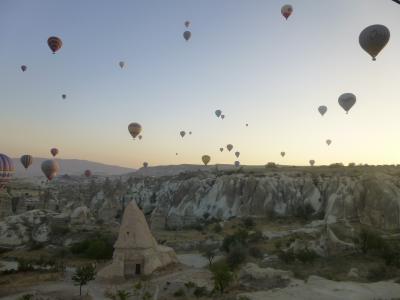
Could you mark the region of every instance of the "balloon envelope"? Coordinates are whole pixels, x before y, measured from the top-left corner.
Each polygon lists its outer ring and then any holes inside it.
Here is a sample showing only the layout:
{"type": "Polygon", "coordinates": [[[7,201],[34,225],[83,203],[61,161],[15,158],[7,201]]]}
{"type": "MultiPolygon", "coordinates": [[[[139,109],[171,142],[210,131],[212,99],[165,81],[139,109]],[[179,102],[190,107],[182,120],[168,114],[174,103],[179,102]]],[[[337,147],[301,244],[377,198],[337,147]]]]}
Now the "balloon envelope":
{"type": "Polygon", "coordinates": [[[66,94],[63,94],[62,97],[62,99],[66,99],[67,95],[66,97],[66,94]]]}
{"type": "Polygon", "coordinates": [[[285,156],[285,152],[281,151],[283,152],[280,153],[283,158],[285,156]]]}
{"type": "Polygon", "coordinates": [[[180,131],[180,134],[182,138],[186,135],[186,132],[184,131],[180,131]]]}
{"type": "Polygon", "coordinates": [[[122,61],[121,62],[120,60],[119,65],[121,69],[124,67],[125,63],[122,61]]]}
{"type": "Polygon", "coordinates": [[[218,109],[218,110],[215,111],[215,115],[219,118],[221,116],[222,112],[222,111],[218,109]]]}
{"type": "Polygon", "coordinates": [[[49,37],[47,42],[49,47],[53,53],[54,54],[62,47],[62,43],[63,44],[61,39],[55,36],[50,36],[52,37],[49,37]]]}
{"type": "Polygon", "coordinates": [[[326,142],[328,146],[333,142],[329,139],[327,139],[326,142]]]}
{"type": "Polygon", "coordinates": [[[143,167],[146,168],[148,167],[148,162],[143,162],[143,167]]]}
{"type": "Polygon", "coordinates": [[[135,138],[141,133],[142,129],[141,125],[138,123],[133,122],[135,123],[130,123],[128,126],[128,130],[132,137],[135,138]]]}
{"type": "Polygon", "coordinates": [[[4,189],[9,183],[15,171],[14,167],[13,162],[8,156],[4,154],[0,154],[0,190],[4,189]]]}
{"type": "Polygon", "coordinates": [[[227,151],[231,151],[233,149],[233,145],[231,144],[229,144],[225,147],[229,150],[227,151]]]}
{"type": "Polygon", "coordinates": [[[224,148],[221,147],[219,150],[221,151],[219,152],[223,152],[224,148]]]}
{"type": "Polygon", "coordinates": [[[212,158],[208,155],[203,155],[202,158],[202,162],[205,163],[203,164],[207,166],[211,159],[212,158]]]}
{"type": "Polygon", "coordinates": [[[26,65],[22,65],[21,68],[21,69],[24,73],[27,69],[27,66],[26,65]]]}
{"type": "Polygon", "coordinates": [[[60,168],[58,164],[55,160],[46,160],[45,162],[44,160],[41,166],[42,171],[47,178],[48,180],[52,180],[57,174],[59,172],[60,168]]]}
{"type": "Polygon", "coordinates": [[[240,161],[235,161],[234,163],[235,167],[239,167],[240,165],[240,161]]]}
{"type": "Polygon", "coordinates": [[[240,153],[241,152],[237,151],[236,150],[235,155],[238,159],[240,155],[240,153]]]}
{"type": "Polygon", "coordinates": [[[56,148],[52,148],[50,151],[50,152],[54,158],[59,152],[60,151],[56,148]]]}
{"type": "Polygon", "coordinates": [[[356,97],[354,94],[350,93],[345,93],[341,95],[338,100],[339,105],[348,113],[348,112],[353,106],[356,102],[356,97]]]}
{"type": "Polygon", "coordinates": [[[286,18],[284,19],[288,19],[290,15],[291,15],[293,11],[293,7],[291,5],[287,4],[287,5],[282,6],[281,10],[281,14],[286,18]]]}
{"type": "Polygon", "coordinates": [[[359,37],[359,43],[362,48],[371,56],[374,61],[376,60],[376,57],[386,45],[390,38],[390,32],[388,28],[383,25],[377,24],[366,27],[360,34],[359,37]]]}
{"type": "Polygon", "coordinates": [[[20,159],[21,163],[24,167],[26,170],[31,164],[32,166],[33,161],[33,157],[30,155],[22,155],[20,159]]]}
{"type": "Polygon", "coordinates": [[[221,117],[221,119],[224,119],[225,117],[226,116],[222,114],[221,117]]]}
{"type": "Polygon", "coordinates": [[[87,177],[91,177],[92,175],[92,174],[91,170],[85,170],[84,175],[87,177]]]}
{"type": "Polygon", "coordinates": [[[327,111],[327,106],[321,105],[323,106],[319,106],[318,109],[319,113],[323,116],[327,111]]]}
{"type": "Polygon", "coordinates": [[[185,25],[186,28],[189,28],[191,24],[191,22],[189,21],[185,21],[184,25],[185,25]]]}
{"type": "Polygon", "coordinates": [[[310,160],[309,162],[311,166],[314,166],[315,162],[315,160],[310,160]]]}
{"type": "Polygon", "coordinates": [[[183,34],[184,39],[187,41],[189,41],[189,40],[191,37],[191,32],[189,31],[185,31],[183,34]]]}

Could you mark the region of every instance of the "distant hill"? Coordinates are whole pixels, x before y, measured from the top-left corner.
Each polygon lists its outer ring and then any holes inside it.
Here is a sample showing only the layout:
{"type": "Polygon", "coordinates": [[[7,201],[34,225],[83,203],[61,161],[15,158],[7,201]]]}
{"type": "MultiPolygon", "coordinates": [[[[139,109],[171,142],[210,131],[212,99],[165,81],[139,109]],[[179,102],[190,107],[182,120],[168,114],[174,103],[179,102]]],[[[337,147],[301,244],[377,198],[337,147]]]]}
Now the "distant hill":
{"type": "MultiPolygon", "coordinates": [[[[183,164],[179,165],[171,165],[157,166],[145,168],[141,168],[131,175],[156,176],[154,177],[165,176],[172,176],[177,175],[181,173],[188,172],[192,172],[200,170],[202,171],[211,170],[215,170],[217,165],[209,165],[209,166],[190,164],[183,164]]],[[[220,170],[225,170],[232,169],[235,167],[232,165],[222,164],[218,164],[217,167],[220,170]]]]}
{"type": "MultiPolygon", "coordinates": [[[[108,165],[91,161],[72,159],[56,159],[60,166],[60,171],[59,175],[65,175],[63,174],[74,175],[82,175],[86,169],[91,170],[94,175],[102,175],[106,176],[127,174],[136,171],[133,169],[118,166],[108,165]]],[[[41,170],[41,163],[47,159],[43,158],[34,158],[33,164],[26,170],[21,164],[19,158],[13,158],[13,160],[16,171],[15,177],[31,177],[42,176],[43,174],[41,170]]]]}

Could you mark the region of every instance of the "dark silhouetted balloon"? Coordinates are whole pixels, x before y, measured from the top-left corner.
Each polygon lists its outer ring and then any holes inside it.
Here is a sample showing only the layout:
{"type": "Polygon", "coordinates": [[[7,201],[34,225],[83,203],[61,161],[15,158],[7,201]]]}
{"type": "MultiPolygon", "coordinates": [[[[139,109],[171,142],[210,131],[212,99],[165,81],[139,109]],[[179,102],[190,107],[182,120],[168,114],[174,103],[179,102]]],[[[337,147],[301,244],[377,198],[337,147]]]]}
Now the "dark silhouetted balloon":
{"type": "Polygon", "coordinates": [[[208,155],[203,155],[202,158],[202,162],[205,163],[203,164],[207,166],[211,159],[212,158],[208,155]]]}
{"type": "Polygon", "coordinates": [[[84,175],[88,178],[92,176],[92,174],[91,170],[85,170],[84,175]]]}
{"type": "Polygon", "coordinates": [[[345,93],[341,95],[338,100],[339,105],[348,113],[349,111],[353,106],[356,102],[356,97],[354,94],[350,93],[345,93]]]}
{"type": "Polygon", "coordinates": [[[50,152],[54,158],[59,152],[60,151],[56,148],[52,148],[50,151],[50,152]]]}
{"type": "Polygon", "coordinates": [[[128,130],[132,137],[135,138],[141,133],[142,129],[141,125],[138,123],[130,123],[128,126],[128,130]]]}
{"type": "Polygon", "coordinates": [[[47,178],[47,179],[51,181],[57,174],[59,172],[60,168],[58,164],[55,160],[45,160],[47,161],[43,161],[41,167],[42,171],[47,178]]]}
{"type": "Polygon", "coordinates": [[[61,48],[63,44],[61,39],[57,37],[53,36],[51,37],[49,37],[47,42],[49,47],[53,53],[54,54],[61,48]]]}
{"type": "Polygon", "coordinates": [[[25,169],[28,169],[29,166],[32,165],[33,161],[33,157],[30,155],[25,155],[21,156],[20,160],[22,165],[23,165],[25,169]]]}
{"type": "Polygon", "coordinates": [[[22,65],[21,68],[21,69],[24,73],[27,69],[27,66],[26,65],[22,65]]]}
{"type": "Polygon", "coordinates": [[[281,9],[281,14],[286,18],[284,19],[288,19],[292,13],[293,11],[293,7],[290,5],[284,5],[281,9]]]}
{"type": "Polygon", "coordinates": [[[189,40],[191,37],[191,32],[189,31],[185,31],[183,34],[184,39],[187,41],[189,41],[189,40]]]}
{"type": "Polygon", "coordinates": [[[390,31],[386,26],[377,24],[369,26],[362,31],[359,36],[359,43],[362,48],[371,56],[374,61],[376,60],[376,57],[387,44],[390,38],[390,31]]]}

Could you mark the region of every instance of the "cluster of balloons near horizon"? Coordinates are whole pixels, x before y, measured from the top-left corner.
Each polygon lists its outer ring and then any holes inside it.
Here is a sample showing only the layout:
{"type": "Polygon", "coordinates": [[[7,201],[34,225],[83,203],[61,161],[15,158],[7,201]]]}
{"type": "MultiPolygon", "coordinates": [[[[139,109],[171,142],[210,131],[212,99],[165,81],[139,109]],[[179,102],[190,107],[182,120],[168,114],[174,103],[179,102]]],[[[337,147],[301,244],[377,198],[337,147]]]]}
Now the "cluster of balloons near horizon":
{"type": "Polygon", "coordinates": [[[215,116],[216,114],[217,118],[221,118],[222,120],[226,117],[225,116],[220,109],[218,109],[215,111],[215,116]]]}

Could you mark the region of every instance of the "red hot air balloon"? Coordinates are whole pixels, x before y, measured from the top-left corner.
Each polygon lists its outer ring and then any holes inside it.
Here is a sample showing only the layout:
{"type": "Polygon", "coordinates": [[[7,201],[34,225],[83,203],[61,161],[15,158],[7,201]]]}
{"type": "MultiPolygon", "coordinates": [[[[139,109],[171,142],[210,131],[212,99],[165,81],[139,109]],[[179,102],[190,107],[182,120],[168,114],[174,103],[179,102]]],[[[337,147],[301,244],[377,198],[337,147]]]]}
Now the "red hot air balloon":
{"type": "Polygon", "coordinates": [[[92,172],[89,170],[85,170],[84,175],[89,178],[90,177],[92,176],[92,172]]]}
{"type": "Polygon", "coordinates": [[[54,54],[61,48],[63,44],[61,39],[55,36],[52,36],[48,38],[47,42],[50,49],[52,50],[53,54],[54,54]]]}
{"type": "Polygon", "coordinates": [[[29,166],[32,165],[33,161],[33,157],[30,155],[25,155],[21,156],[20,160],[22,165],[23,165],[25,169],[28,169],[29,166]]]}
{"type": "Polygon", "coordinates": [[[56,148],[52,148],[50,151],[50,152],[54,158],[59,152],[60,151],[56,148]]]}
{"type": "Polygon", "coordinates": [[[60,169],[59,165],[58,164],[55,160],[46,160],[45,162],[44,160],[41,166],[42,171],[49,181],[50,181],[56,176],[60,169]]]}
{"type": "Polygon", "coordinates": [[[6,155],[4,154],[0,154],[0,190],[4,189],[9,183],[15,170],[14,167],[12,160],[6,155]]]}

